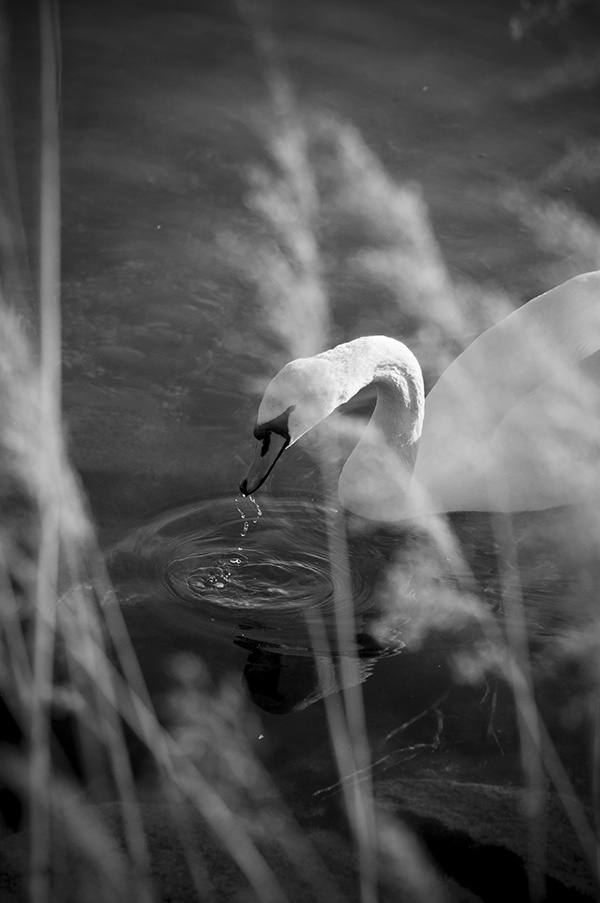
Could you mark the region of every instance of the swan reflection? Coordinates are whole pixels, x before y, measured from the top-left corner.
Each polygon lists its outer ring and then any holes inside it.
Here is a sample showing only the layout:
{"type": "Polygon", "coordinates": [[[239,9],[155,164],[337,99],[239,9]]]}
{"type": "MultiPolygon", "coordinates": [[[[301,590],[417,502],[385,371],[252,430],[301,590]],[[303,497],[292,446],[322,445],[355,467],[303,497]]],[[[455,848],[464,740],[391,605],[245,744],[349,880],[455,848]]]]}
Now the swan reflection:
{"type": "MultiPolygon", "coordinates": [[[[342,689],[341,671],[334,660],[325,656],[286,654],[266,647],[259,642],[236,639],[235,644],[250,651],[243,673],[243,678],[252,701],[262,709],[272,714],[287,714],[294,711],[299,711],[342,689]]],[[[366,680],[373,671],[377,660],[381,655],[388,655],[392,650],[378,647],[376,641],[367,635],[357,638],[356,652],[357,660],[353,673],[357,683],[366,680]]],[[[400,643],[393,651],[398,653],[404,644],[400,643]]],[[[347,682],[343,686],[352,685],[347,682]]]]}

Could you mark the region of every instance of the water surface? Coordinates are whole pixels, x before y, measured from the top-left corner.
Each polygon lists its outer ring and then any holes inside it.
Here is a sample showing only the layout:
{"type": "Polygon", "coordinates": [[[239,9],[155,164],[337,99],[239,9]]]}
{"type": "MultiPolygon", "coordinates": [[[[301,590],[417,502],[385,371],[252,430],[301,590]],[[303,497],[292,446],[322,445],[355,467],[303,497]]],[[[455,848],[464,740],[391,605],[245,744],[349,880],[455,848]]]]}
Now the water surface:
{"type": "MultiPolygon", "coordinates": [[[[220,3],[121,2],[63,2],[64,399],[71,454],[86,488],[133,641],[157,705],[172,682],[171,657],[182,649],[202,658],[217,678],[233,674],[261,719],[261,735],[277,779],[304,802],[333,780],[322,698],[339,690],[335,672],[320,689],[316,673],[325,654],[340,655],[333,626],[334,586],[358,616],[353,630],[373,751],[381,769],[431,768],[487,782],[514,784],[521,780],[513,706],[503,684],[492,676],[470,683],[456,675],[456,656],[476,639],[463,623],[415,631],[415,609],[431,600],[432,588],[419,583],[409,566],[395,574],[404,604],[391,614],[382,602],[386,574],[407,548],[407,536],[351,536],[350,566],[331,559],[326,546],[330,504],[323,501],[316,466],[303,447],[287,451],[268,489],[257,498],[263,516],[238,512],[237,488],[252,455],[252,429],[261,387],[288,356],[255,293],[223,246],[222,234],[263,235],[264,225],[247,205],[248,167],[266,159],[263,124],[269,110],[264,80],[246,27],[233,8],[220,3]],[[323,649],[309,636],[311,616],[323,626],[323,649]]],[[[330,3],[277,4],[276,28],[300,104],[352,122],[395,182],[419,184],[450,277],[505,292],[517,304],[581,269],[582,255],[564,256],[558,241],[541,241],[503,201],[503,190],[516,185],[538,199],[568,196],[594,217],[594,195],[573,178],[544,192],[543,173],[562,158],[566,144],[590,141],[596,118],[592,91],[526,92],[562,54],[571,33],[536,32],[519,44],[509,37],[510,3],[330,3]]],[[[574,629],[585,629],[598,563],[578,515],[553,512],[515,519],[520,590],[548,714],[569,749],[581,742],[582,715],[572,701],[586,675],[566,656],[557,675],[543,656],[574,629]]],[[[428,348],[427,326],[386,289],[357,278],[348,261],[356,234],[332,239],[325,258],[335,341],[384,331],[424,349],[428,385],[444,366],[428,348]]],[[[516,583],[498,572],[498,534],[488,517],[463,515],[453,521],[480,597],[493,615],[500,612],[516,583]]],[[[28,120],[19,133],[23,171],[35,147],[35,130],[28,120]]],[[[17,51],[28,47],[24,17],[17,32],[17,51]]]]}

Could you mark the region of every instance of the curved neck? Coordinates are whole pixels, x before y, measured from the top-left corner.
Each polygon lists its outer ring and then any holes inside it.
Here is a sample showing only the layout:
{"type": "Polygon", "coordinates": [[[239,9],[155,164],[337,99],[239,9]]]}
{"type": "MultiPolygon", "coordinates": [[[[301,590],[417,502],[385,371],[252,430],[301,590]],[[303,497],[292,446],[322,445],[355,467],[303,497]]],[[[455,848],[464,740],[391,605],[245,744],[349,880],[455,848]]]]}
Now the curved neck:
{"type": "Polygon", "coordinates": [[[345,381],[347,400],[361,388],[373,384],[377,389],[377,400],[374,412],[364,432],[342,470],[339,483],[339,495],[342,505],[349,510],[366,518],[383,521],[398,521],[406,507],[406,497],[416,458],[423,423],[424,407],[424,389],[420,366],[411,351],[400,342],[384,337],[364,337],[333,350],[351,350],[348,360],[352,365],[352,372],[345,381]]]}

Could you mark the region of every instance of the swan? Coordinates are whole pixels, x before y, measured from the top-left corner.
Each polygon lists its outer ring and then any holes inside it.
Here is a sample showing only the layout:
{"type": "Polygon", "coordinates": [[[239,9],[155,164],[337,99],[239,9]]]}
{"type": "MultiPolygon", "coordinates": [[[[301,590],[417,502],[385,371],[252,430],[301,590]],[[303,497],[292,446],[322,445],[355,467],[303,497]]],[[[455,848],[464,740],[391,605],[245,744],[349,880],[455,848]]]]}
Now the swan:
{"type": "Polygon", "coordinates": [[[492,510],[508,512],[552,508],[600,493],[600,336],[600,271],[579,275],[524,304],[482,334],[446,369],[425,400],[422,372],[415,355],[401,342],[385,336],[363,336],[316,355],[291,361],[270,381],[260,404],[254,434],[258,442],[254,461],[239,488],[245,496],[257,492],[285,450],[367,384],[377,388],[377,401],[369,423],[340,473],[338,492],[342,507],[364,518],[394,522],[419,513],[492,510]]]}

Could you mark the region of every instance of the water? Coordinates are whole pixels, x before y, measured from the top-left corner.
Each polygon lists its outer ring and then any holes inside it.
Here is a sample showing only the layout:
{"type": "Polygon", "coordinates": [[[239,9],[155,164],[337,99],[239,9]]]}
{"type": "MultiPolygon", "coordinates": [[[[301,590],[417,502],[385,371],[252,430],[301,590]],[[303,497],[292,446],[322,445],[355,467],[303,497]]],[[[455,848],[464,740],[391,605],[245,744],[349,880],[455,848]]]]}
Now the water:
{"type": "Polygon", "coordinates": [[[361,660],[360,678],[367,679],[377,658],[397,653],[403,648],[402,627],[408,620],[415,599],[408,593],[404,610],[384,610],[375,590],[398,539],[381,536],[376,548],[372,537],[354,540],[350,547],[350,562],[330,556],[328,530],[340,529],[336,511],[308,499],[268,498],[258,507],[251,499],[215,498],[164,515],[130,535],[112,549],[107,560],[126,616],[135,624],[136,617],[147,618],[149,610],[160,611],[159,620],[168,622],[187,646],[193,621],[193,636],[222,640],[221,670],[236,667],[236,648],[250,652],[244,668],[244,683],[256,703],[270,713],[299,710],[340,688],[332,671],[330,686],[319,687],[315,659],[329,661],[349,652],[339,647],[337,629],[345,620],[354,637],[354,647],[361,660]],[[295,687],[289,684],[284,698],[279,680],[283,671],[303,680],[295,687]],[[323,632],[319,641],[310,632],[311,621],[323,632]]]}
{"type": "MultiPolygon", "coordinates": [[[[337,672],[323,688],[317,682],[317,661],[327,650],[311,646],[306,618],[320,617],[335,659],[333,588],[340,578],[327,553],[327,517],[314,463],[301,446],[287,451],[266,491],[257,497],[261,515],[245,500],[241,516],[235,494],[252,455],[252,430],[261,388],[289,355],[274,336],[252,286],[220,243],[222,235],[263,236],[265,227],[247,205],[247,165],[266,159],[260,118],[266,107],[264,84],[246,32],[234,10],[219,4],[151,3],[120,2],[63,3],[64,403],[72,459],[82,476],[123,611],[157,707],[172,684],[171,658],[183,649],[205,661],[218,680],[232,674],[259,718],[272,773],[306,814],[315,793],[333,781],[322,697],[339,689],[337,672]]],[[[352,121],[396,182],[419,182],[441,250],[454,279],[501,288],[520,301],[584,268],[584,252],[547,237],[534,235],[502,202],[506,182],[532,190],[563,152],[566,134],[573,144],[588,142],[596,115],[592,92],[567,91],[536,102],[519,100],[525,87],[556,62],[556,39],[540,33],[517,45],[509,37],[510,4],[467,3],[452,7],[434,0],[423,4],[281,4],[277,27],[301,101],[352,121]]],[[[513,706],[502,682],[492,675],[472,684],[457,675],[453,654],[463,649],[464,633],[438,630],[415,640],[415,605],[422,609],[432,594],[405,572],[405,604],[392,617],[381,600],[382,581],[406,537],[351,536],[350,600],[358,618],[355,634],[369,733],[380,775],[431,769],[438,775],[512,787],[521,780],[513,706]]],[[[538,675],[550,664],[549,651],[575,627],[586,629],[598,562],[579,519],[560,512],[516,521],[526,612],[538,675]]],[[[332,235],[327,221],[322,227],[336,340],[382,331],[406,340],[423,357],[429,386],[444,364],[431,349],[430,325],[395,297],[388,281],[371,282],[355,268],[356,229],[332,235]]],[[[542,686],[541,698],[580,778],[583,717],[576,698],[586,670],[566,657],[563,670],[542,686]]],[[[465,516],[454,523],[489,610],[499,611],[505,599],[496,561],[497,544],[487,518],[465,516]]],[[[17,134],[26,223],[30,228],[36,203],[30,169],[38,126],[23,111],[17,134]]],[[[15,64],[23,68],[19,97],[25,102],[37,88],[26,64],[34,40],[23,15],[16,36],[15,64]]],[[[596,194],[574,178],[555,190],[594,217],[596,194]]],[[[418,806],[405,788],[408,809],[418,806]]]]}

